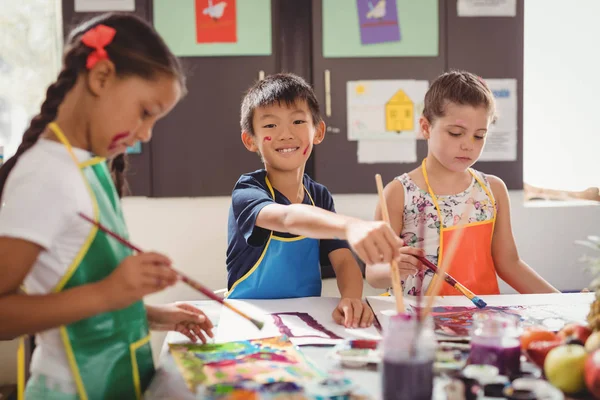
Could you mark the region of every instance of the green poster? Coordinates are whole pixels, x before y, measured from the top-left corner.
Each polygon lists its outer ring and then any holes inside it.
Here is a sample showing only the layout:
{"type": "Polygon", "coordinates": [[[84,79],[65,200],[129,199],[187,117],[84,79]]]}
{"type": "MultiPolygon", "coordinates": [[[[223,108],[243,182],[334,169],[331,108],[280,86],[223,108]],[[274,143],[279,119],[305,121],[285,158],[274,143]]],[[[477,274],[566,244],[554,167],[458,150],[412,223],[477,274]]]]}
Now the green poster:
{"type": "Polygon", "coordinates": [[[176,56],[234,56],[257,55],[272,55],[271,0],[208,0],[153,0],[153,18],[154,26],[176,56]],[[224,6],[226,10],[235,9],[235,18],[232,17],[235,31],[234,35],[235,39],[228,43],[199,43],[197,39],[197,30],[198,18],[206,15],[202,10],[209,5],[213,7],[224,6]],[[197,6],[202,8],[196,10],[197,6]]]}
{"type": "MultiPolygon", "coordinates": [[[[386,0],[322,0],[323,29],[323,56],[327,58],[358,57],[433,57],[438,56],[439,39],[439,19],[438,0],[387,0],[388,3],[395,2],[397,13],[397,20],[401,39],[382,43],[363,44],[361,40],[361,25],[359,21],[359,12],[365,8],[374,9],[381,5],[385,6],[386,0]]],[[[361,15],[360,20],[366,17],[361,15]]]]}

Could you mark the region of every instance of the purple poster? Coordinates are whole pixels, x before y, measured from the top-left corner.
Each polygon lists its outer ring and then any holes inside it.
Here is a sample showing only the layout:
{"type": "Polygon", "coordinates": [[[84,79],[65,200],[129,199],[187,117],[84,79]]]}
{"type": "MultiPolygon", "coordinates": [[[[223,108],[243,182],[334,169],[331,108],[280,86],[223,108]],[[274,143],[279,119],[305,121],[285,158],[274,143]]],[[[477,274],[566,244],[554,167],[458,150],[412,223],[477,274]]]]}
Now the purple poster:
{"type": "Polygon", "coordinates": [[[372,44],[390,42],[396,42],[401,39],[396,0],[357,0],[357,6],[359,17],[361,44],[372,44]]]}

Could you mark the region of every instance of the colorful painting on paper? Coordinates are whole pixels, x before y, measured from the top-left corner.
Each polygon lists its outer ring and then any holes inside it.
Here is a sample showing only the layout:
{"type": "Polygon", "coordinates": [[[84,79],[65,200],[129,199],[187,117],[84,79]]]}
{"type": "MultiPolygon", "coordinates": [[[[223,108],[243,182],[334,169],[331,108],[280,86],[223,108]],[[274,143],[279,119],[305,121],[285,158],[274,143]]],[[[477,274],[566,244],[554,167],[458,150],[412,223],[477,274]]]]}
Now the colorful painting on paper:
{"type": "MultiPolygon", "coordinates": [[[[451,306],[443,306],[433,307],[432,312],[435,332],[441,335],[455,337],[469,337],[474,313],[479,312],[511,314],[519,318],[523,327],[535,325],[543,326],[554,331],[560,330],[566,323],[573,322],[585,323],[585,308],[578,305],[530,305],[526,306],[489,306],[482,310],[473,307],[451,306]]],[[[411,306],[412,310],[416,312],[415,307],[411,306]]]]}
{"type": "Polygon", "coordinates": [[[209,387],[214,385],[248,380],[263,384],[278,382],[303,382],[321,378],[325,376],[309,362],[285,336],[217,344],[170,344],[170,350],[181,373],[189,389],[194,393],[198,385],[209,387]]]}
{"type": "Polygon", "coordinates": [[[196,39],[197,43],[237,43],[236,0],[195,0],[196,22],[196,39]]]}
{"type": "Polygon", "coordinates": [[[357,0],[357,8],[359,19],[361,42],[363,44],[373,44],[399,41],[401,38],[397,8],[396,0],[357,0]]]}

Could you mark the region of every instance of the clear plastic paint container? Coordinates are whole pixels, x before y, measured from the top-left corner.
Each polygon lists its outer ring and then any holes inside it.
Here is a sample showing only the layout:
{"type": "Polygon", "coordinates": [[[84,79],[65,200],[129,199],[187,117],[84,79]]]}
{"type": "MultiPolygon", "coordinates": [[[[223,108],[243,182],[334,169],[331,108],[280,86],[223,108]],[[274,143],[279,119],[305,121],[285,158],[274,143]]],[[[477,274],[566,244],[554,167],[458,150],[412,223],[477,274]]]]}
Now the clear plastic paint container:
{"type": "Polygon", "coordinates": [[[384,400],[398,400],[402,399],[423,400],[431,399],[433,391],[433,366],[437,342],[433,330],[433,321],[429,318],[419,324],[415,315],[399,314],[391,317],[383,341],[382,383],[384,400]]]}
{"type": "Polygon", "coordinates": [[[480,364],[491,365],[497,367],[501,375],[511,376],[519,374],[520,370],[520,359],[521,355],[520,338],[521,329],[518,317],[510,314],[502,313],[479,312],[474,314],[473,319],[473,324],[471,330],[471,348],[469,358],[469,364],[480,364]]]}

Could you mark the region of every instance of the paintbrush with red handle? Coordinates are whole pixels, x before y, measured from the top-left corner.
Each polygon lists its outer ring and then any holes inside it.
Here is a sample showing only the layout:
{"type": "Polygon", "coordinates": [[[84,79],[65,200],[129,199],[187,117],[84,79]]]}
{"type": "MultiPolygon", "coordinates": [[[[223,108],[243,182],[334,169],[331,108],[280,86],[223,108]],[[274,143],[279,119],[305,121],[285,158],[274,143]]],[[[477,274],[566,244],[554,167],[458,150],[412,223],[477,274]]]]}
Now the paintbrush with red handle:
{"type": "MultiPolygon", "coordinates": [[[[178,271],[176,271],[182,281],[211,299],[216,301],[227,307],[241,316],[254,324],[258,329],[262,329],[264,322],[252,318],[235,307],[226,302],[221,298],[217,296],[210,290],[198,282],[178,271]]],[[[143,250],[110,230],[99,222],[89,217],[82,213],[78,213],[80,217],[93,224],[99,229],[115,239],[127,247],[139,253],[143,253],[143,250]]]]}

